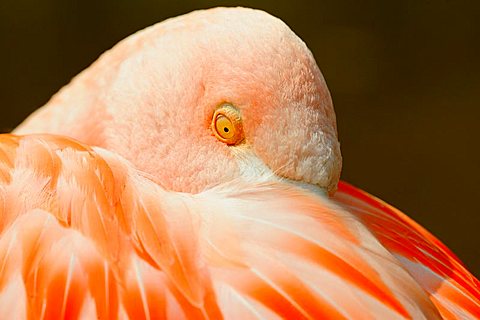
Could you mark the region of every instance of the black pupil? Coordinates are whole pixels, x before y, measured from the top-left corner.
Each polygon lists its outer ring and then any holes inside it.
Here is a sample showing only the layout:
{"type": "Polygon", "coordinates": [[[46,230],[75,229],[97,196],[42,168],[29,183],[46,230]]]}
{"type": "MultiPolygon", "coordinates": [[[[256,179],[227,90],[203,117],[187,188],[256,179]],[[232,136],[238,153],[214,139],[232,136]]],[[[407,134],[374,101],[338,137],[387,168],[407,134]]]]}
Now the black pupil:
{"type": "Polygon", "coordinates": [[[224,127],[224,132],[228,133],[229,131],[230,130],[226,127],[224,127]]]}

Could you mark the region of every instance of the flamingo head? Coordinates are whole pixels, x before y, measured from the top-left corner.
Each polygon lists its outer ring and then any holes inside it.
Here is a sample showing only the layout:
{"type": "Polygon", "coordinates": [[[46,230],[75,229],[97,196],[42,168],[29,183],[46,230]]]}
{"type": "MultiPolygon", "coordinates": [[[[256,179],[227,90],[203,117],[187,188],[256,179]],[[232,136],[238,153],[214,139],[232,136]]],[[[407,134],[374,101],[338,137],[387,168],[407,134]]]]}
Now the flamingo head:
{"type": "MultiPolygon", "coordinates": [[[[331,193],[335,191],[341,169],[341,156],[332,101],[324,79],[309,49],[282,21],[262,11],[242,8],[217,8],[192,13],[160,23],[124,40],[74,81],[71,88],[94,80],[98,89],[93,100],[97,108],[102,108],[101,132],[88,142],[118,152],[169,190],[196,193],[216,185],[237,180],[260,182],[279,179],[312,187],[331,193]]],[[[67,99],[69,88],[59,94],[67,99]]],[[[96,121],[92,115],[85,120],[91,123],[96,121]]]]}
{"type": "Polygon", "coordinates": [[[262,11],[239,8],[220,8],[212,10],[199,11],[159,24],[125,41],[117,49],[120,53],[132,45],[141,49],[124,57],[107,95],[111,118],[105,127],[105,146],[118,152],[134,163],[138,168],[149,173],[168,189],[185,192],[197,192],[222,183],[238,179],[253,182],[280,179],[320,188],[329,193],[334,192],[340,175],[341,156],[332,101],[323,77],[311,53],[303,42],[280,20],[262,11]]]}

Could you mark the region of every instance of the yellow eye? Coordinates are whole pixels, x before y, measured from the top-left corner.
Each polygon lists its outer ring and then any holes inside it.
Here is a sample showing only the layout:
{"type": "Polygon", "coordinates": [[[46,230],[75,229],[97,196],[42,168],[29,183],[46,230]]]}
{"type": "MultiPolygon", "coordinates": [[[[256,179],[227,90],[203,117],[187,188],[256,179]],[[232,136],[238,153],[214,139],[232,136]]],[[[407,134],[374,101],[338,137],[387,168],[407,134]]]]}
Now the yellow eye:
{"type": "Polygon", "coordinates": [[[229,139],[233,137],[235,132],[235,129],[233,124],[230,119],[229,120],[226,116],[219,114],[216,118],[215,126],[217,134],[222,138],[225,139],[229,139]]]}
{"type": "Polygon", "coordinates": [[[240,114],[238,110],[229,104],[224,104],[218,108],[215,112],[213,116],[212,123],[211,127],[214,134],[219,140],[229,145],[237,144],[242,141],[244,137],[240,114]]]}

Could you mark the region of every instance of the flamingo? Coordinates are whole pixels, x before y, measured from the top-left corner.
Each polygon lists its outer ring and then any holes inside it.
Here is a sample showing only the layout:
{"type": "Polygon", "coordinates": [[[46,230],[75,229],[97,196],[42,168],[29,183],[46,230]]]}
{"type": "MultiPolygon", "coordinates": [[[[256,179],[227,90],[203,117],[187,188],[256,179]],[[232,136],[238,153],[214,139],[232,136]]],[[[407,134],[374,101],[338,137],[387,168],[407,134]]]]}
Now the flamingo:
{"type": "Polygon", "coordinates": [[[0,135],[0,319],[452,319],[480,319],[480,283],[453,253],[435,237],[397,209],[339,179],[342,161],[331,97],[318,66],[305,44],[280,20],[264,12],[245,8],[219,8],[198,11],[157,24],[123,40],[77,77],[10,134],[0,135]]]}

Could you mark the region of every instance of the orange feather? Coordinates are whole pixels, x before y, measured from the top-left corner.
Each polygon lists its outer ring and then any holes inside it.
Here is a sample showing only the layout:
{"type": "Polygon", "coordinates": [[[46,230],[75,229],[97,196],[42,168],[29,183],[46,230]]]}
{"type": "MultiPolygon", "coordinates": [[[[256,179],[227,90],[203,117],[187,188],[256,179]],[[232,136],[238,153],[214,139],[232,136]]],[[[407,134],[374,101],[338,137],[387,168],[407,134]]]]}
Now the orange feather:
{"type": "MultiPolygon", "coordinates": [[[[381,314],[389,318],[439,317],[436,309],[415,281],[350,212],[354,212],[383,241],[386,232],[392,236],[408,236],[404,231],[409,230],[417,236],[417,241],[404,244],[419,256],[423,253],[417,244],[431,244],[432,237],[389,208],[378,212],[375,200],[342,183],[336,200],[343,203],[350,213],[302,190],[277,183],[269,183],[246,187],[225,185],[194,195],[167,192],[151,181],[141,176],[127,161],[107,151],[88,147],[66,138],[46,135],[19,136],[0,135],[0,147],[11,155],[11,180],[0,185],[4,223],[0,239],[1,289],[12,290],[8,284],[15,283],[25,302],[26,314],[45,319],[76,318],[89,314],[105,319],[125,316],[136,319],[183,318],[219,319],[235,310],[240,314],[266,315],[271,313],[288,318],[356,318],[381,314]],[[361,214],[369,204],[371,214],[386,215],[402,228],[399,235],[393,227],[382,233],[361,214]],[[354,199],[361,202],[357,210],[350,210],[354,199]],[[40,173],[39,167],[49,168],[40,173]]],[[[457,263],[453,273],[457,278],[447,278],[455,289],[429,293],[434,304],[445,298],[473,316],[478,302],[478,290],[472,289],[478,282],[457,263]],[[469,286],[461,287],[461,280],[470,276],[469,286]],[[459,292],[465,294],[464,300],[456,299],[459,292]]],[[[456,314],[450,304],[441,302],[439,310],[456,314]]],[[[438,262],[424,257],[424,266],[429,267],[438,262]]],[[[9,297],[0,295],[0,305],[9,297]]]]}

